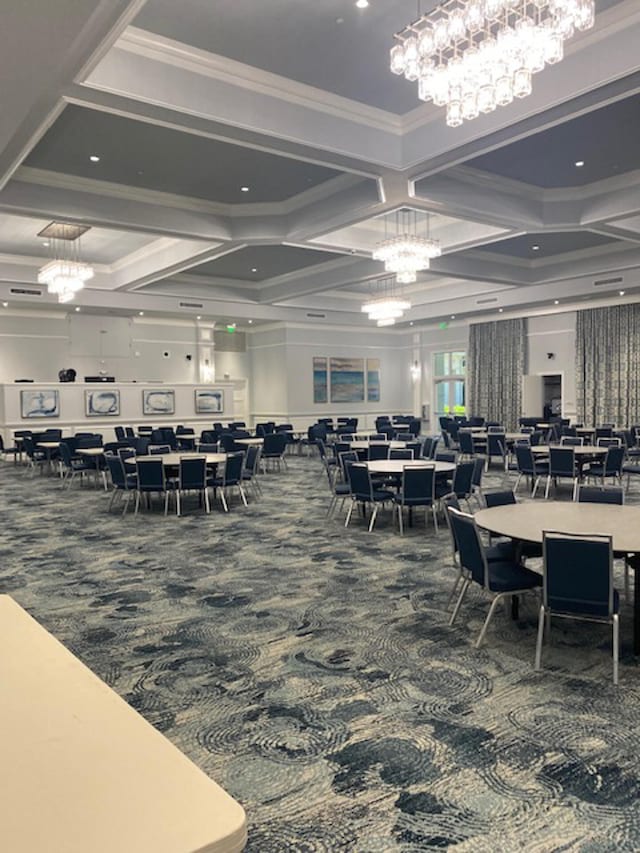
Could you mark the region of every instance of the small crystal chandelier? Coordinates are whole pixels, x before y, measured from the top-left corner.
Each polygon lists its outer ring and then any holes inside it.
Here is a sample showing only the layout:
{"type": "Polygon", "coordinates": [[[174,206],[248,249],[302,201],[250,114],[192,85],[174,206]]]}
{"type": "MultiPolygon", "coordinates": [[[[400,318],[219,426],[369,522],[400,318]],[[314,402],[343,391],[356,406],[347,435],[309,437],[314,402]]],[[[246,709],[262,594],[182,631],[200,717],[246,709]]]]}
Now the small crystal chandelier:
{"type": "Polygon", "coordinates": [[[452,127],[508,104],[515,98],[527,97],[532,92],[532,75],[563,59],[565,41],[573,36],[575,30],[586,30],[594,26],[595,0],[447,0],[395,35],[396,43],[390,54],[392,72],[418,84],[418,98],[447,108],[446,122],[452,127]]]}
{"type": "Polygon", "coordinates": [[[70,302],[75,296],[94,275],[94,269],[80,260],[80,236],[87,231],[89,227],[66,223],[55,222],[50,224],[37,235],[48,238],[52,259],[38,271],[38,283],[46,284],[49,293],[56,294],[60,303],[70,302]]]}
{"type": "Polygon", "coordinates": [[[369,301],[362,305],[362,312],[367,313],[369,320],[375,320],[378,327],[394,325],[397,320],[403,317],[404,311],[411,309],[411,304],[404,296],[398,286],[397,280],[392,276],[377,282],[374,286],[374,290],[369,301]]]}
{"type": "Polygon", "coordinates": [[[399,284],[410,284],[416,281],[418,271],[429,269],[430,259],[441,256],[441,250],[439,242],[430,238],[430,214],[420,214],[414,210],[404,209],[396,212],[394,216],[385,218],[385,239],[378,245],[373,253],[373,259],[384,262],[385,271],[396,274],[396,279],[399,284]],[[424,217],[423,225],[425,232],[424,237],[418,234],[420,217],[424,217]]]}

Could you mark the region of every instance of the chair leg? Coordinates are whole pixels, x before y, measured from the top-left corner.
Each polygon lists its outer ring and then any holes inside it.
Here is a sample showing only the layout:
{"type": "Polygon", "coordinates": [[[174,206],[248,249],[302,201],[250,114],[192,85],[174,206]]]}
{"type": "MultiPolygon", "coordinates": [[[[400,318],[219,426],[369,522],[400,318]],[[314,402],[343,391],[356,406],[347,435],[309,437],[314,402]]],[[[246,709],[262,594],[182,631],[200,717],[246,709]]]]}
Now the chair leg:
{"type": "MultiPolygon", "coordinates": [[[[167,489],[165,492],[164,515],[167,516],[168,512],[169,492],[167,489]]],[[[180,500],[176,497],[176,501],[180,500]]],[[[177,495],[177,491],[176,489],[176,493],[177,495]]]]}
{"type": "Polygon", "coordinates": [[[207,514],[211,513],[210,512],[210,504],[208,490],[206,486],[203,490],[204,496],[205,509],[207,514]]]}
{"type": "Polygon", "coordinates": [[[400,535],[403,536],[404,534],[403,516],[402,507],[399,503],[397,509],[399,528],[400,535]]]}
{"type": "Polygon", "coordinates": [[[461,569],[459,571],[458,575],[456,578],[453,586],[450,593],[446,604],[444,609],[448,610],[458,588],[459,584],[463,577],[461,569]]]}
{"type": "Polygon", "coordinates": [[[476,648],[480,648],[485,636],[488,627],[490,623],[496,608],[501,599],[505,596],[502,595],[498,595],[493,600],[486,618],[475,645],[476,648]]]}
{"type": "Polygon", "coordinates": [[[546,477],[548,478],[547,479],[545,491],[545,500],[548,499],[549,492],[551,480],[551,476],[550,475],[546,477]]]}
{"type": "Polygon", "coordinates": [[[613,617],[613,679],[614,685],[618,685],[618,673],[619,651],[619,619],[618,614],[614,614],[613,617]]]}
{"type": "Polygon", "coordinates": [[[434,524],[434,529],[437,534],[439,531],[438,521],[437,514],[437,508],[436,503],[432,504],[432,513],[434,524]]]}
{"type": "Polygon", "coordinates": [[[349,525],[355,503],[356,502],[352,500],[347,513],[344,526],[345,526],[345,529],[349,525]]]}
{"type": "Polygon", "coordinates": [[[372,532],[374,526],[378,511],[378,507],[379,506],[375,505],[373,510],[369,524],[368,529],[369,532],[372,532]]]}
{"type": "Polygon", "coordinates": [[[223,507],[225,512],[228,512],[228,507],[225,494],[225,489],[223,486],[220,490],[220,496],[223,507]]]}
{"type": "Polygon", "coordinates": [[[463,584],[450,619],[448,624],[451,626],[453,625],[460,609],[462,602],[471,582],[469,579],[464,579],[463,584]]]}
{"type": "Polygon", "coordinates": [[[108,512],[110,512],[113,506],[115,499],[116,495],[117,495],[119,490],[115,488],[114,487],[108,507],[108,512]]]}
{"type": "Polygon", "coordinates": [[[541,661],[542,647],[544,635],[545,623],[545,609],[544,604],[541,604],[539,612],[539,617],[538,626],[536,647],[534,668],[536,672],[541,670],[541,661]]]}
{"type": "Polygon", "coordinates": [[[139,510],[140,498],[140,492],[136,490],[135,502],[134,511],[134,515],[137,515],[139,510]]]}
{"type": "Polygon", "coordinates": [[[522,476],[522,472],[519,472],[515,483],[513,488],[514,494],[517,492],[522,476]]]}
{"type": "MultiPolygon", "coordinates": [[[[177,516],[181,516],[181,503],[180,490],[176,489],[175,493],[176,501],[176,514],[177,516]]],[[[167,495],[168,497],[168,493],[167,491],[167,495]]]]}
{"type": "Polygon", "coordinates": [[[241,484],[238,484],[238,488],[240,493],[241,498],[245,507],[248,507],[248,504],[245,492],[241,484]]]}

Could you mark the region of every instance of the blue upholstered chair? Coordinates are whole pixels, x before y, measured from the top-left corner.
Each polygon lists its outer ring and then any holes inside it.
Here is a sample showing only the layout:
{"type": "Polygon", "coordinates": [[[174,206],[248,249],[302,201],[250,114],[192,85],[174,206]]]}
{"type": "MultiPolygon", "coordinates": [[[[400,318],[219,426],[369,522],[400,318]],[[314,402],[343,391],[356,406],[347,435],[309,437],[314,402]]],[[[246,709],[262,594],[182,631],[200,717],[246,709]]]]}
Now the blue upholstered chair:
{"type": "Polygon", "coordinates": [[[400,534],[404,534],[403,511],[406,506],[410,511],[415,507],[425,507],[425,527],[428,519],[429,510],[431,510],[435,531],[438,532],[437,509],[437,503],[435,495],[435,465],[426,465],[422,467],[407,467],[403,468],[400,490],[393,498],[397,511],[400,534]]]}
{"type": "Polygon", "coordinates": [[[365,465],[354,464],[350,466],[351,502],[345,521],[345,528],[349,525],[354,508],[357,504],[361,505],[364,514],[367,506],[373,507],[368,528],[369,532],[373,531],[378,512],[379,506],[393,501],[394,493],[389,490],[375,488],[368,469],[365,465]]]}
{"type": "Polygon", "coordinates": [[[520,563],[510,559],[493,561],[488,559],[485,546],[480,535],[473,516],[461,512],[452,507],[447,508],[458,551],[462,578],[462,586],[449,623],[453,625],[467,591],[472,583],[479,585],[491,598],[491,604],[485,621],[475,644],[477,648],[481,645],[498,603],[507,595],[517,595],[537,589],[541,584],[541,578],[539,574],[528,569],[520,563]]]}
{"type": "Polygon", "coordinates": [[[548,498],[551,483],[552,479],[556,487],[558,480],[564,478],[572,480],[574,497],[578,484],[578,471],[575,456],[575,452],[573,447],[551,447],[549,451],[549,468],[545,491],[545,499],[548,498]]]}
{"type": "Polygon", "coordinates": [[[613,553],[611,537],[598,535],[580,536],[566,533],[545,531],[543,535],[543,595],[540,610],[535,659],[535,670],[540,671],[545,624],[549,634],[551,616],[612,624],[613,636],[613,682],[618,685],[619,629],[619,596],[613,585],[613,553]]]}
{"type": "Polygon", "coordinates": [[[150,458],[144,461],[137,459],[136,468],[137,478],[134,515],[137,515],[141,499],[144,494],[150,502],[153,494],[157,494],[161,497],[164,496],[164,514],[167,515],[168,510],[169,490],[168,492],[163,462],[161,459],[156,459],[150,458]]]}
{"type": "Polygon", "coordinates": [[[111,511],[116,497],[119,496],[123,499],[123,509],[122,514],[124,515],[128,508],[131,495],[135,490],[137,480],[135,474],[127,474],[125,470],[123,460],[117,456],[106,456],[106,463],[111,477],[112,489],[113,489],[110,501],[108,507],[108,511],[111,511]]]}
{"type": "Polygon", "coordinates": [[[204,501],[205,510],[208,514],[210,510],[207,479],[206,456],[189,456],[180,459],[178,480],[174,487],[176,499],[176,515],[181,516],[181,497],[188,492],[195,492],[199,495],[200,501],[204,501]]]}

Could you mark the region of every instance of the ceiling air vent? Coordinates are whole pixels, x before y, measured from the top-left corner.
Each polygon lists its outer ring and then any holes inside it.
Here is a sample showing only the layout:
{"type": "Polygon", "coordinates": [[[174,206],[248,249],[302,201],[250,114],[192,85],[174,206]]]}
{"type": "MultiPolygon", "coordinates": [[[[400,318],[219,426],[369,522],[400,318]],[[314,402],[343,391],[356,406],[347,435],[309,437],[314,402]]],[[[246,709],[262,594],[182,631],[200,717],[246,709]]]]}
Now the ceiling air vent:
{"type": "Polygon", "coordinates": [[[498,302],[498,297],[493,297],[495,298],[489,298],[476,300],[476,304],[478,305],[485,304],[494,303],[498,302]]]}
{"type": "Polygon", "coordinates": [[[11,288],[10,291],[11,294],[20,295],[35,296],[39,297],[43,295],[43,292],[40,290],[29,289],[23,288],[11,288]]]}
{"type": "Polygon", "coordinates": [[[317,318],[319,319],[326,318],[326,315],[322,313],[309,313],[309,312],[305,315],[310,318],[317,318]]]}
{"type": "Polygon", "coordinates": [[[610,285],[619,284],[623,282],[623,277],[617,277],[599,280],[593,282],[593,286],[596,287],[610,285]]]}
{"type": "Polygon", "coordinates": [[[201,303],[189,302],[180,302],[178,307],[191,308],[203,308],[203,304],[201,303]]]}

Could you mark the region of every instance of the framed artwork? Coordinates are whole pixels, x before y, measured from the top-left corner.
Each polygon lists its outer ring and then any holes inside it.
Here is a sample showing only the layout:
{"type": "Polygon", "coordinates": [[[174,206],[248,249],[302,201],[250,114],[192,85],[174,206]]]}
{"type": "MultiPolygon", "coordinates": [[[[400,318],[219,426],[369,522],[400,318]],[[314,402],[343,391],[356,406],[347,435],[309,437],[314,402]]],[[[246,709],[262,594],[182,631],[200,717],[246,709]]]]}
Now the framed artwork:
{"type": "Polygon", "coordinates": [[[120,415],[120,391],[116,389],[102,389],[98,390],[85,390],[85,415],[88,417],[107,417],[120,415]]]}
{"type": "Polygon", "coordinates": [[[366,359],[367,387],[367,402],[380,402],[380,361],[376,358],[366,359]]]}
{"type": "Polygon", "coordinates": [[[365,396],[364,358],[330,358],[330,377],[331,403],[343,403],[364,402],[365,396]]]}
{"type": "Polygon", "coordinates": [[[215,389],[205,388],[207,389],[195,389],[195,412],[198,414],[220,414],[224,412],[224,391],[215,389]]]}
{"type": "Polygon", "coordinates": [[[175,391],[163,389],[146,389],[142,391],[143,399],[143,415],[169,415],[175,413],[175,391]]]}
{"type": "Polygon", "coordinates": [[[21,390],[21,415],[23,419],[52,418],[60,417],[60,406],[59,391],[56,389],[41,389],[37,390],[21,390]]]}
{"type": "Polygon", "coordinates": [[[327,357],[313,357],[313,403],[328,403],[328,382],[327,357]]]}

